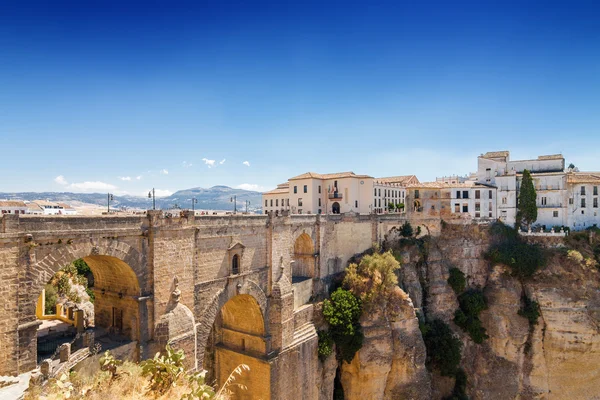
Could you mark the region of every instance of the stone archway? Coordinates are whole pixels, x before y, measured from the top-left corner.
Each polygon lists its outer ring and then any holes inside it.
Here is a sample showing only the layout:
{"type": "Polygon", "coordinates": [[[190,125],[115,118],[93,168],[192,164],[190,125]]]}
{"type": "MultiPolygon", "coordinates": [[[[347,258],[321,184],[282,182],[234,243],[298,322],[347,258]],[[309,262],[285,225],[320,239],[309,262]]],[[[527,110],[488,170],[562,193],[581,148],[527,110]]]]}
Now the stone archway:
{"type": "Polygon", "coordinates": [[[94,276],[94,301],[95,325],[133,341],[144,342],[149,339],[148,318],[148,305],[145,300],[141,300],[142,290],[139,277],[143,274],[139,253],[127,244],[114,240],[101,240],[97,245],[87,241],[83,243],[72,243],[51,248],[33,248],[32,259],[42,258],[33,264],[19,280],[19,292],[29,294],[23,297],[19,314],[19,329],[18,368],[21,373],[35,368],[37,363],[37,329],[41,322],[36,319],[36,305],[44,286],[59,269],[80,258],[88,264],[94,276]]]}
{"type": "Polygon", "coordinates": [[[248,390],[242,390],[237,385],[229,388],[233,393],[233,398],[240,399],[269,399],[271,370],[270,365],[266,360],[269,346],[264,315],[260,305],[256,298],[249,294],[238,294],[226,301],[217,314],[206,345],[202,367],[208,371],[207,381],[221,387],[227,379],[232,371],[241,364],[247,364],[251,370],[236,378],[236,383],[246,386],[248,390]]]}
{"type": "Polygon", "coordinates": [[[340,214],[340,206],[339,202],[334,202],[332,205],[332,213],[335,214],[340,214]]]}
{"type": "Polygon", "coordinates": [[[296,240],[294,244],[292,279],[297,278],[313,278],[315,274],[315,254],[313,242],[310,236],[306,233],[302,233],[296,240]]]}

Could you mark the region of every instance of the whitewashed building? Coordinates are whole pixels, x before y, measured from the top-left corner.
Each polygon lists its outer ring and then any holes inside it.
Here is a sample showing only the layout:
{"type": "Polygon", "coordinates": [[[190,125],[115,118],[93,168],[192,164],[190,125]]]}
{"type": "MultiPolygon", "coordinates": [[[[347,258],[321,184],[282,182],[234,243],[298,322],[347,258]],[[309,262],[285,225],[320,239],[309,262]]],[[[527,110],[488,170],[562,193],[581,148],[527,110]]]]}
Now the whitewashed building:
{"type": "Polygon", "coordinates": [[[26,214],[27,210],[27,205],[23,201],[13,200],[0,200],[0,210],[1,214],[26,214]]]}

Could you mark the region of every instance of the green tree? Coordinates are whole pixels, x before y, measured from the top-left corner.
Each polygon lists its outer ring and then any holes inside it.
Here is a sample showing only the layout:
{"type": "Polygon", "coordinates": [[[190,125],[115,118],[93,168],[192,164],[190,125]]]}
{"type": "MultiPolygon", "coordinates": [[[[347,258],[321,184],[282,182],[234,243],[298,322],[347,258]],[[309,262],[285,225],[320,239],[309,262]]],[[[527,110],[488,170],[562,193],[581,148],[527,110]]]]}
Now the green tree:
{"type": "Polygon", "coordinates": [[[358,321],[362,312],[360,300],[349,291],[339,288],[329,298],[323,301],[323,316],[330,326],[329,331],[338,351],[339,358],[347,362],[351,362],[356,352],[361,349],[364,336],[359,321],[358,321]]]}
{"type": "Polygon", "coordinates": [[[453,333],[448,325],[441,320],[437,319],[430,322],[419,324],[427,350],[427,364],[430,370],[433,368],[438,370],[442,376],[454,376],[458,373],[458,368],[461,358],[462,342],[453,333]]]}
{"type": "Polygon", "coordinates": [[[413,236],[414,231],[411,225],[407,220],[402,226],[400,230],[401,237],[402,236],[407,238],[413,236]]]}
{"type": "Polygon", "coordinates": [[[517,209],[517,228],[521,223],[525,223],[528,229],[537,218],[536,192],[531,175],[529,170],[525,169],[523,172],[523,176],[520,188],[517,209]]]}

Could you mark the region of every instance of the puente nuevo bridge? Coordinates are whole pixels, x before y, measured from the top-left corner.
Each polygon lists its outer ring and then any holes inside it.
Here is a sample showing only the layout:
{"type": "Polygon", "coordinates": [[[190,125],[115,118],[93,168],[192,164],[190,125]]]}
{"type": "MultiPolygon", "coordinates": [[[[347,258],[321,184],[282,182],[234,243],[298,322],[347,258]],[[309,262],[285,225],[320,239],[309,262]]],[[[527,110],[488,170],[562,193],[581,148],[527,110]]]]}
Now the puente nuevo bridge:
{"type": "MultiPolygon", "coordinates": [[[[45,285],[60,268],[80,258],[86,261],[94,275],[95,325],[111,329],[116,327],[136,345],[137,356],[141,359],[150,357],[168,343],[185,351],[189,368],[206,369],[220,384],[238,364],[245,362],[252,370],[241,379],[253,397],[265,399],[316,398],[317,336],[313,322],[314,300],[325,296],[330,277],[344,269],[350,257],[367,249],[375,242],[381,242],[390,230],[401,225],[407,218],[395,215],[379,215],[199,216],[183,211],[179,217],[168,217],[161,211],[149,211],[144,216],[104,216],[100,217],[4,215],[0,221],[0,291],[2,302],[0,310],[0,375],[15,375],[37,367],[37,330],[41,322],[36,317],[36,304],[45,285]]],[[[430,231],[439,230],[439,219],[410,221],[430,231]]]]}

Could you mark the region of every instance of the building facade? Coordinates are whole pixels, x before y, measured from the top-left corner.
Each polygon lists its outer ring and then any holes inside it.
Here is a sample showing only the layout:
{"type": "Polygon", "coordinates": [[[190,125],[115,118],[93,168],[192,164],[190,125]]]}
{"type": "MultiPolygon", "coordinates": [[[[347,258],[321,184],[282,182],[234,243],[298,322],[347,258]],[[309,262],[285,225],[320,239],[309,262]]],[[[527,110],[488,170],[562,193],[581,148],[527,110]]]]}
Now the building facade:
{"type": "Polygon", "coordinates": [[[0,210],[1,214],[26,214],[27,210],[27,205],[23,201],[7,200],[0,200],[0,210]]]}

